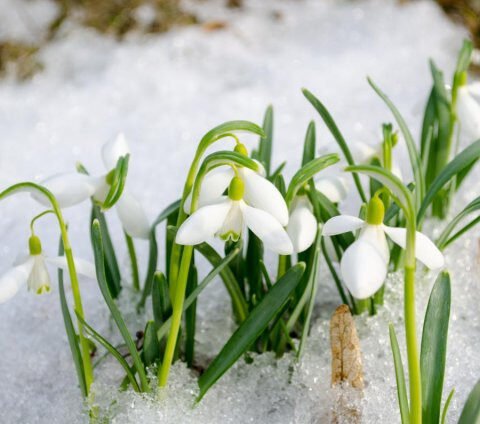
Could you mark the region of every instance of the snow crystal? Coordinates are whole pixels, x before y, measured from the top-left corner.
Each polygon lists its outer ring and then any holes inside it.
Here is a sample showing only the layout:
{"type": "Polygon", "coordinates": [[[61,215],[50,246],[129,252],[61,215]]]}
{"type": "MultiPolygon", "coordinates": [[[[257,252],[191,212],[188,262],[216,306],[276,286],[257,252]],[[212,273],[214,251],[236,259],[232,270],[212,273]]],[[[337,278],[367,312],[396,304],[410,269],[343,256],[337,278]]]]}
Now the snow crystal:
{"type": "MultiPolygon", "coordinates": [[[[364,81],[370,74],[395,102],[417,135],[430,79],[427,60],[431,57],[450,75],[465,31],[449,22],[433,2],[421,1],[401,6],[395,1],[247,1],[245,11],[227,11],[220,0],[190,4],[204,20],[226,21],[226,29],[210,32],[198,27],[179,29],[160,36],[129,35],[122,44],[83,28],[69,28],[65,35],[41,51],[46,70],[20,86],[8,80],[0,81],[0,179],[2,186],[21,180],[38,179],[59,171],[72,170],[75,162],[82,161],[92,173],[104,170],[99,157],[100,145],[122,129],[130,140],[132,151],[129,184],[136,191],[151,218],[177,197],[189,162],[201,134],[225,120],[246,119],[261,123],[264,108],[271,102],[275,109],[275,135],[274,158],[277,164],[288,158],[287,175],[292,175],[300,160],[302,139],[309,120],[318,116],[300,93],[300,87],[307,87],[326,103],[348,140],[361,140],[373,144],[378,140],[381,122],[392,120],[389,112],[364,81]]],[[[120,371],[115,363],[106,359],[97,369],[95,400],[114,423],[156,422],[169,423],[327,423],[339,393],[330,389],[330,360],[327,320],[339,301],[323,264],[317,306],[305,355],[298,364],[288,355],[277,361],[271,354],[253,355],[253,365],[240,360],[196,406],[193,402],[197,393],[195,375],[180,362],[172,368],[170,388],[151,397],[116,391],[120,371]]],[[[57,289],[49,295],[37,297],[24,291],[0,309],[0,407],[3,423],[87,423],[59,310],[57,289]]],[[[474,231],[448,250],[448,265],[453,277],[453,301],[445,389],[457,388],[447,420],[454,423],[466,396],[480,374],[480,330],[477,249],[478,231],[474,231]]],[[[362,413],[362,422],[399,422],[393,366],[388,338],[388,323],[393,321],[403,350],[401,273],[389,276],[385,305],[373,319],[363,316],[356,319],[364,357],[366,386],[363,398],[350,400],[362,413]]],[[[227,294],[218,280],[203,293],[199,301],[198,361],[210,360],[233,331],[227,294]]],[[[29,220],[40,208],[28,198],[8,198],[1,206],[0,272],[8,269],[18,251],[26,248],[29,220]]],[[[87,320],[114,341],[118,341],[97,287],[90,281],[81,281],[87,320]]],[[[75,254],[89,259],[88,204],[65,210],[75,254]]],[[[54,254],[59,236],[52,218],[47,216],[37,227],[46,251],[54,254]]],[[[132,292],[125,289],[121,299],[132,333],[143,328],[145,317],[135,317],[132,292]]],[[[418,314],[423,315],[433,277],[419,271],[418,314]]],[[[3,0],[0,15],[1,38],[18,30],[7,10],[14,0],[3,0]]],[[[116,216],[109,217],[122,264],[127,276],[128,262],[116,216]]],[[[320,146],[334,143],[321,123],[318,130],[320,146]]],[[[43,22],[52,9],[46,0],[40,1],[46,6],[37,18],[43,22]]],[[[147,246],[139,242],[141,266],[145,267],[147,246]]],[[[474,188],[461,194],[464,201],[479,193],[474,188]]]]}

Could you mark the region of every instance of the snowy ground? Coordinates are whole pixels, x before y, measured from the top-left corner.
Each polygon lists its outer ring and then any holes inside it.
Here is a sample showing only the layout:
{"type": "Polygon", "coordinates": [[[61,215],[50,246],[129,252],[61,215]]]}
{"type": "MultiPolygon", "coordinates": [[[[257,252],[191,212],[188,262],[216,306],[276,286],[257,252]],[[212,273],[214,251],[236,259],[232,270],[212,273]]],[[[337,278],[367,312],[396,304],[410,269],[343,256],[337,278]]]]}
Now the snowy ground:
{"type": "MultiPolygon", "coordinates": [[[[247,119],[260,123],[266,104],[273,103],[276,113],[274,158],[279,163],[288,158],[287,174],[291,175],[300,160],[300,145],[309,120],[317,116],[299,91],[306,86],[326,103],[348,139],[376,142],[381,122],[392,118],[367,84],[364,76],[371,75],[396,103],[416,132],[430,82],[427,61],[432,56],[446,72],[450,72],[465,31],[449,22],[433,3],[420,1],[401,7],[392,1],[248,1],[245,12],[226,11],[218,3],[200,4],[199,13],[229,22],[226,30],[208,33],[197,27],[177,30],[162,36],[142,37],[133,35],[121,44],[84,29],[67,28],[63,37],[42,51],[45,71],[21,86],[10,80],[0,81],[0,188],[17,181],[36,179],[72,168],[80,160],[92,171],[103,171],[98,152],[101,144],[121,130],[129,137],[133,153],[129,183],[153,218],[161,208],[177,198],[194,147],[204,132],[227,119],[247,119]]],[[[330,373],[327,319],[338,301],[324,270],[320,283],[319,305],[305,357],[296,367],[289,356],[278,362],[268,355],[256,358],[252,366],[241,362],[219,382],[198,407],[192,408],[196,388],[194,379],[181,364],[173,368],[171,389],[158,401],[115,391],[116,364],[107,363],[100,367],[97,400],[105,405],[120,399],[112,408],[113,422],[212,423],[326,423],[334,395],[329,388],[330,373]]],[[[49,296],[36,297],[24,291],[7,304],[0,305],[0,409],[3,423],[86,423],[60,313],[56,289],[49,296]]],[[[446,390],[457,389],[447,421],[454,423],[468,392],[480,374],[480,332],[477,245],[478,231],[449,250],[448,264],[453,274],[453,306],[450,332],[446,390]]],[[[399,422],[393,371],[386,324],[393,320],[402,339],[400,275],[390,277],[385,307],[376,318],[357,318],[364,356],[367,387],[362,402],[363,422],[399,422]]],[[[217,281],[200,299],[199,357],[212,356],[232,332],[232,323],[225,320],[229,305],[221,284],[217,281]]],[[[39,209],[29,198],[8,199],[1,206],[0,272],[6,270],[20,251],[26,248],[29,218],[39,209]]],[[[76,255],[91,258],[87,230],[88,204],[65,211],[71,227],[72,244],[76,255]]],[[[88,321],[108,334],[110,326],[95,283],[82,282],[88,321]]],[[[0,5],[0,39],[9,33],[7,23],[21,36],[29,37],[12,20],[11,0],[1,0],[0,5]]],[[[51,221],[39,230],[46,252],[55,253],[58,234],[51,221]]],[[[419,282],[419,305],[422,315],[431,280],[419,282]]],[[[47,1],[35,2],[37,22],[52,11],[47,1]]],[[[319,124],[319,144],[333,143],[326,130],[319,124]]],[[[140,329],[143,318],[130,317],[132,330],[140,329]]],[[[480,194],[472,188],[461,194],[465,200],[480,194]]],[[[120,254],[127,264],[121,236],[117,236],[120,254]]],[[[111,215],[112,229],[118,230],[115,214],[111,215]]],[[[129,303],[128,289],[121,302],[129,303]]]]}

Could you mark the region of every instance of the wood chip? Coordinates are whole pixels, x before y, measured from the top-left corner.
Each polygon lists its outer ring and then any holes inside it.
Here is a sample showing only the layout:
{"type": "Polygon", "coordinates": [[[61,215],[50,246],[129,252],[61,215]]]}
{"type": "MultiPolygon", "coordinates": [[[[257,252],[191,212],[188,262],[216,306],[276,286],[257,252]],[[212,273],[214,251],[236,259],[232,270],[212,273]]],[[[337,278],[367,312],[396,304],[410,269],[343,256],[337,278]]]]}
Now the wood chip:
{"type": "Polygon", "coordinates": [[[337,308],[332,316],[330,323],[330,335],[332,359],[332,386],[342,383],[347,383],[354,388],[360,389],[364,389],[363,370],[359,340],[357,334],[354,320],[347,305],[342,305],[337,308]]]}

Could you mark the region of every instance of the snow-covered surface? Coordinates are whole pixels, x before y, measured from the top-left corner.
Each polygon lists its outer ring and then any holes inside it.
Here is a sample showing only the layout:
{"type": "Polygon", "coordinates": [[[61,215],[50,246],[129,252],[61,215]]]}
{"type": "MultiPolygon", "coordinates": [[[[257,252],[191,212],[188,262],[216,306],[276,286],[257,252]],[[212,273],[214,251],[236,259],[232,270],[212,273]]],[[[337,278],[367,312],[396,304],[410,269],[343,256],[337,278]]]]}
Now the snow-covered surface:
{"type": "MultiPolygon", "coordinates": [[[[121,44],[81,28],[68,28],[63,36],[41,52],[46,70],[21,86],[10,80],[0,81],[0,180],[2,189],[13,182],[42,178],[58,171],[72,170],[76,161],[82,161],[92,172],[103,171],[98,148],[122,129],[131,141],[132,154],[129,181],[152,219],[163,207],[178,197],[189,161],[201,135],[224,120],[247,119],[260,122],[267,103],[275,107],[275,162],[288,159],[287,174],[291,175],[300,160],[300,145],[309,119],[319,119],[299,91],[306,86],[327,104],[347,139],[376,143],[381,122],[393,119],[364,80],[368,74],[392,97],[416,132],[430,82],[427,61],[430,56],[449,74],[465,31],[449,22],[432,2],[420,1],[400,7],[395,1],[250,1],[244,11],[225,11],[216,1],[191,5],[202,15],[229,22],[226,29],[211,33],[195,27],[176,30],[161,36],[141,37],[133,34],[121,44]]],[[[116,392],[118,368],[112,361],[100,366],[95,400],[111,408],[112,422],[213,423],[324,423],[337,395],[330,390],[330,358],[328,338],[328,318],[339,301],[323,266],[317,310],[305,357],[297,365],[288,355],[278,362],[268,354],[255,358],[253,366],[239,362],[195,408],[193,402],[197,389],[193,375],[181,364],[173,366],[170,389],[157,399],[116,392]]],[[[86,423],[58,304],[57,289],[40,298],[24,291],[7,304],[0,305],[0,402],[2,423],[86,423]]],[[[453,301],[445,392],[457,388],[447,422],[454,422],[471,386],[480,375],[480,326],[478,308],[480,300],[477,258],[477,230],[448,250],[448,264],[453,276],[453,301]]],[[[374,318],[356,318],[364,354],[366,389],[361,403],[364,422],[399,422],[394,375],[388,338],[387,322],[394,321],[403,347],[401,275],[389,277],[385,308],[374,318]]],[[[212,357],[233,330],[226,294],[220,282],[215,282],[200,298],[197,353],[200,360],[212,357]]],[[[29,219],[40,209],[27,195],[1,202],[0,272],[7,270],[19,251],[26,248],[29,219]]],[[[88,204],[66,210],[75,255],[91,258],[88,235],[88,204]]],[[[81,281],[87,320],[116,341],[94,282],[81,281]]],[[[37,229],[47,252],[56,251],[58,233],[50,217],[37,229]]],[[[127,309],[132,332],[143,327],[143,317],[135,317],[128,289],[120,301],[127,309]]],[[[11,20],[13,0],[1,0],[0,11],[1,37],[11,20]]],[[[419,281],[419,310],[422,316],[432,277],[419,281]]],[[[43,23],[51,9],[43,0],[34,18],[43,23]]],[[[115,235],[125,272],[128,263],[120,232],[115,235]]],[[[333,143],[327,131],[319,124],[319,144],[333,143]]],[[[114,213],[109,217],[113,232],[119,229],[114,213]]],[[[479,193],[467,190],[460,197],[466,200],[479,193]]],[[[146,246],[139,242],[144,266],[146,246]]],[[[18,31],[19,25],[10,25],[8,31],[18,31]]]]}

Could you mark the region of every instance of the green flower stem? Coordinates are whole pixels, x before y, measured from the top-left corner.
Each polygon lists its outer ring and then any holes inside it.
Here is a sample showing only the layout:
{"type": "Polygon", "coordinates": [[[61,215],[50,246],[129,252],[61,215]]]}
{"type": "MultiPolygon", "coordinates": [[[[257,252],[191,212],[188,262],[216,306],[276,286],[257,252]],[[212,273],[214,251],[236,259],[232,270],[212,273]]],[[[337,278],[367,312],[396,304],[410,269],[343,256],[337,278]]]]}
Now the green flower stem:
{"type": "Polygon", "coordinates": [[[131,236],[130,236],[124,231],[128,252],[132,269],[132,275],[133,287],[136,291],[140,291],[139,271],[136,252],[133,240],[131,236]]]}
{"type": "Polygon", "coordinates": [[[415,253],[415,245],[416,229],[415,216],[407,218],[407,237],[406,244],[404,286],[404,302],[405,324],[408,362],[410,393],[410,424],[420,424],[422,419],[421,375],[420,370],[419,353],[416,330],[415,289],[415,268],[416,264],[415,253]]]}
{"type": "MultiPolygon", "coordinates": [[[[0,193],[0,200],[17,192],[27,191],[28,192],[36,191],[47,197],[57,218],[60,229],[62,241],[64,248],[64,252],[67,262],[71,284],[75,311],[82,318],[84,318],[84,314],[79,284],[74,262],[73,254],[69,240],[67,228],[62,215],[61,210],[56,199],[50,191],[40,185],[30,182],[23,182],[11,186],[0,193]]],[[[82,354],[82,358],[85,374],[85,379],[87,394],[94,379],[92,363],[90,357],[90,352],[88,340],[85,336],[83,325],[79,319],[77,321],[80,345],[82,354]]]]}

